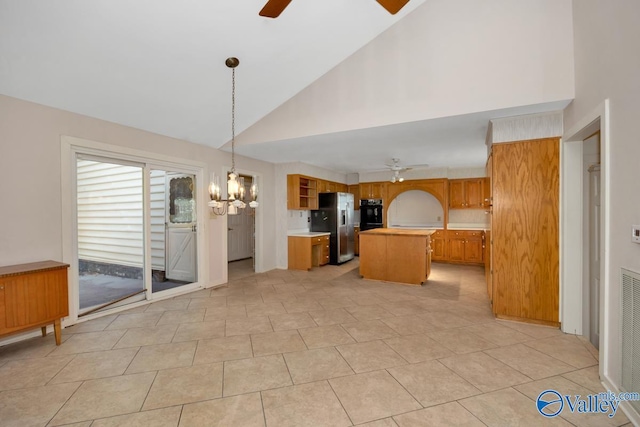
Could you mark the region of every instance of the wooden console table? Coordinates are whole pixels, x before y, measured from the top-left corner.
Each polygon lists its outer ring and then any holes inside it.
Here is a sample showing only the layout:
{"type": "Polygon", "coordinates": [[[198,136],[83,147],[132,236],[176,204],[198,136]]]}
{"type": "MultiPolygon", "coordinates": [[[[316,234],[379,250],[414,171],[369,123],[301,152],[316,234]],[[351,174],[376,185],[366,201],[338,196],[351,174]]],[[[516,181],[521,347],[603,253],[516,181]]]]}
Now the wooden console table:
{"type": "Polygon", "coordinates": [[[32,263],[0,267],[0,337],[20,332],[29,329],[40,327],[42,332],[42,337],[46,336],[46,326],[53,323],[56,344],[61,345],[61,318],[68,316],[68,291],[67,274],[68,264],[52,261],[43,261],[32,263]]]}

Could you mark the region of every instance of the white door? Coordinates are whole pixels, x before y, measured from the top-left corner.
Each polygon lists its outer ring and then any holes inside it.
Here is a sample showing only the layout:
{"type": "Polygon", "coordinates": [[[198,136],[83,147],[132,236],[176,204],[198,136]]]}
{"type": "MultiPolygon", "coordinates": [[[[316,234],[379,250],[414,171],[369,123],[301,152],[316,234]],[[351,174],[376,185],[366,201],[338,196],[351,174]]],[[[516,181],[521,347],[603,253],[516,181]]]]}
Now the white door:
{"type": "Polygon", "coordinates": [[[196,279],[195,275],[196,269],[196,237],[195,228],[168,226],[168,239],[166,277],[170,279],[189,282],[194,282],[196,279]]]}
{"type": "MultiPolygon", "coordinates": [[[[237,215],[228,215],[228,260],[229,262],[253,257],[254,229],[254,210],[247,205],[245,209],[239,209],[237,215]]],[[[245,184],[246,190],[245,194],[249,194],[249,189],[251,184],[249,179],[249,183],[245,177],[245,184]]]]}
{"type": "Polygon", "coordinates": [[[166,244],[166,279],[193,282],[197,281],[196,248],[196,219],[195,188],[195,180],[193,175],[174,173],[167,173],[166,180],[166,201],[167,205],[166,212],[166,229],[167,233],[166,244]]]}
{"type": "Polygon", "coordinates": [[[590,316],[590,333],[589,338],[591,343],[597,348],[599,348],[599,323],[600,267],[600,254],[601,244],[600,240],[601,198],[600,175],[600,165],[595,165],[589,168],[589,256],[590,316]]]}

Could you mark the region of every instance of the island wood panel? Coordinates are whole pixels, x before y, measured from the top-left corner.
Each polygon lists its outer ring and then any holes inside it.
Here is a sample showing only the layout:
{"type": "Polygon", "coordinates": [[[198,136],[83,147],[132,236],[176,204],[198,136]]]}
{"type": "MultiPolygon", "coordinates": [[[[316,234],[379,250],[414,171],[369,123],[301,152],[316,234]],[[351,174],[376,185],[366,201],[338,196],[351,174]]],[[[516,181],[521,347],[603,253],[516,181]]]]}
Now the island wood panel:
{"type": "Polygon", "coordinates": [[[365,232],[361,232],[359,237],[360,241],[359,248],[360,256],[360,275],[365,278],[378,278],[378,280],[387,280],[387,267],[386,263],[387,253],[386,239],[378,236],[369,235],[365,232]]]}
{"type": "Polygon", "coordinates": [[[430,230],[406,230],[382,228],[360,232],[360,275],[367,279],[390,281],[418,285],[427,280],[430,269],[430,235],[434,232],[430,230]]]}
{"type": "Polygon", "coordinates": [[[551,138],[513,143],[494,144],[492,161],[493,175],[492,183],[493,197],[492,239],[493,243],[492,263],[493,267],[493,305],[495,316],[559,326],[559,138],[551,138]]]}
{"type": "Polygon", "coordinates": [[[418,236],[404,236],[400,238],[394,238],[394,236],[390,236],[386,239],[387,243],[387,280],[397,282],[419,284],[423,282],[427,279],[427,262],[426,258],[428,245],[426,240],[430,237],[418,236]]]}
{"type": "Polygon", "coordinates": [[[8,335],[32,328],[41,327],[43,335],[46,335],[46,326],[50,324],[54,325],[56,344],[61,345],[61,318],[68,316],[68,294],[67,271],[68,265],[52,261],[41,262],[9,266],[0,268],[0,336],[8,335]]]}

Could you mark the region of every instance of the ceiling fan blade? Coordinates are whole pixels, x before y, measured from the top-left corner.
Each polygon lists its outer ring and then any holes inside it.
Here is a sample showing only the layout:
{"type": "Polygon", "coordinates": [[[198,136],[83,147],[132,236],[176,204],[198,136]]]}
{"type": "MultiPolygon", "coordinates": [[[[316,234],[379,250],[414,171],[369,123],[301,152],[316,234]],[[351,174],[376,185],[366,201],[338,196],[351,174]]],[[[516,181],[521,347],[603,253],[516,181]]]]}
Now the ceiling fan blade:
{"type": "Polygon", "coordinates": [[[395,14],[403,8],[409,0],[377,0],[378,3],[386,9],[389,13],[394,14],[395,14]]]}
{"type": "Polygon", "coordinates": [[[292,0],[269,0],[262,9],[259,13],[259,15],[264,17],[275,18],[279,16],[282,12],[289,4],[292,0]]]}

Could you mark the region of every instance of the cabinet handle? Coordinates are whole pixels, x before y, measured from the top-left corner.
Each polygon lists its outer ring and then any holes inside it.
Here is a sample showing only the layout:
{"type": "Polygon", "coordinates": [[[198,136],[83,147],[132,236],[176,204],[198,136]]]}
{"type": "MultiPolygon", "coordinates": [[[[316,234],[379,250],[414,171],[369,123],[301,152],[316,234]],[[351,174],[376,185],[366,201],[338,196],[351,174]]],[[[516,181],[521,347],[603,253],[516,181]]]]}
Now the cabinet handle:
{"type": "Polygon", "coordinates": [[[4,290],[4,286],[0,286],[0,290],[4,290]]]}

